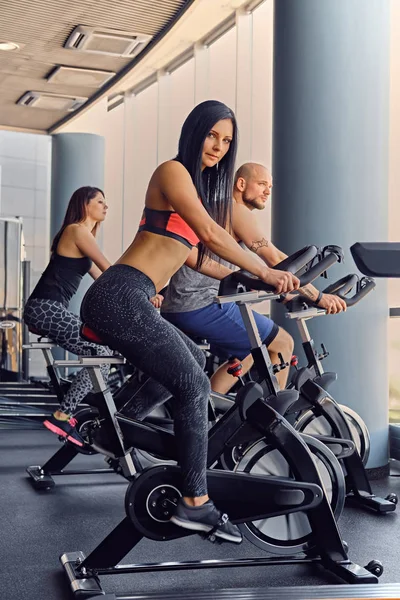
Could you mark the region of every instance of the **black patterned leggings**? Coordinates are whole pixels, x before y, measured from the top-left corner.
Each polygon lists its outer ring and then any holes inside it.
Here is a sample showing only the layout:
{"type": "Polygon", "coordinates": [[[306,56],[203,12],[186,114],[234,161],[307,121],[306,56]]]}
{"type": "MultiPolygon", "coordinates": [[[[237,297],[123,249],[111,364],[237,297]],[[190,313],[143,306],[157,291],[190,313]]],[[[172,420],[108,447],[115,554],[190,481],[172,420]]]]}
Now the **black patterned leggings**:
{"type": "MultiPolygon", "coordinates": [[[[207,494],[206,467],[208,436],[208,402],[211,384],[203,370],[205,361],[204,355],[193,342],[164,319],[149,301],[156,292],[153,282],[143,273],[127,265],[118,264],[110,267],[95,281],[84,297],[81,309],[82,319],[113,349],[117,350],[132,364],[163,386],[170,392],[174,406],[174,426],[178,452],[178,459],[183,478],[183,495],[190,497],[198,497],[207,494]]],[[[157,395],[151,394],[134,400],[129,411],[129,417],[141,420],[147,416],[159,402],[157,395]]]]}
{"type": "MultiPolygon", "coordinates": [[[[81,320],[68,310],[61,302],[37,298],[28,300],[24,310],[24,320],[26,325],[34,327],[39,332],[64,349],[77,355],[89,356],[94,354],[104,356],[112,354],[109,348],[85,341],[80,335],[81,320]]],[[[60,406],[60,410],[67,414],[73,414],[77,406],[92,389],[91,379],[86,368],[82,368],[73,381],[60,406]]],[[[101,365],[101,371],[106,382],[108,378],[109,365],[101,365]]]]}

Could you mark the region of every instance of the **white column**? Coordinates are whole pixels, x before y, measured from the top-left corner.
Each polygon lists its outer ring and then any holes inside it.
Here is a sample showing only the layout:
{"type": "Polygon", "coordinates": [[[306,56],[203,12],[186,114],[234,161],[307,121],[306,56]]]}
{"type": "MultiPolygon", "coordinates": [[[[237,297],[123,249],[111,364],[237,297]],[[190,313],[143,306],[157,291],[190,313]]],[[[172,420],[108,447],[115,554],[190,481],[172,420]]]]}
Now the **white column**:
{"type": "Polygon", "coordinates": [[[196,105],[208,99],[209,79],[209,54],[208,47],[200,43],[196,43],[194,49],[195,73],[194,98],[194,104],[196,105]]]}
{"type": "Polygon", "coordinates": [[[252,14],[244,9],[237,9],[236,14],[237,48],[236,63],[236,105],[235,110],[238,123],[240,138],[238,150],[237,161],[238,166],[251,160],[252,148],[252,81],[253,77],[252,68],[253,59],[252,55],[253,51],[253,18],[252,14]]]}

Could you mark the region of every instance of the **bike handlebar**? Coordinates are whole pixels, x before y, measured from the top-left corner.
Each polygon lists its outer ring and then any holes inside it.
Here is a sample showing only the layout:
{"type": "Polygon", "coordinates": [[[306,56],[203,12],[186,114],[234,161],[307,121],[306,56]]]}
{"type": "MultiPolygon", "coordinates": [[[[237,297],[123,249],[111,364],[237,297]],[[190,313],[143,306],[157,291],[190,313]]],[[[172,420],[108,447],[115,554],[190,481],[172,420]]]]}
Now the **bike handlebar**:
{"type": "Polygon", "coordinates": [[[376,283],[374,279],[369,277],[363,277],[357,284],[357,290],[355,294],[350,298],[346,297],[340,293],[336,294],[346,302],[347,307],[354,306],[356,304],[368,294],[376,287],[376,283]]]}
{"type": "MultiPolygon", "coordinates": [[[[275,287],[266,283],[259,278],[244,270],[238,270],[221,280],[219,290],[219,296],[233,294],[237,294],[237,284],[239,283],[249,290],[257,290],[269,292],[275,292],[275,287]]],[[[300,270],[303,270],[306,265],[314,261],[318,254],[318,249],[314,246],[308,246],[288,257],[278,265],[275,266],[276,269],[285,270],[294,274],[300,270]],[[283,264],[286,268],[282,269],[283,264]]],[[[300,286],[302,287],[310,283],[325,272],[326,270],[340,259],[336,252],[329,252],[319,260],[308,270],[301,275],[300,280],[300,286]]]]}
{"type": "Polygon", "coordinates": [[[291,272],[293,274],[295,274],[312,263],[318,254],[318,248],[313,245],[311,246],[307,246],[295,252],[273,267],[273,269],[291,272]]]}
{"type": "MultiPolygon", "coordinates": [[[[360,278],[355,274],[349,274],[330,285],[322,292],[325,294],[331,294],[336,295],[345,301],[347,307],[351,307],[358,303],[361,300],[376,287],[376,283],[374,279],[367,277],[360,278]],[[350,298],[346,296],[355,286],[357,287],[355,294],[350,298]]],[[[300,296],[298,296],[285,305],[289,312],[298,312],[316,306],[316,304],[312,302],[307,302],[305,298],[300,296]]]]}
{"type": "Polygon", "coordinates": [[[358,283],[359,279],[358,275],[354,274],[350,274],[346,276],[331,284],[324,289],[322,293],[327,294],[336,294],[340,293],[344,296],[348,294],[354,286],[358,283]]]}

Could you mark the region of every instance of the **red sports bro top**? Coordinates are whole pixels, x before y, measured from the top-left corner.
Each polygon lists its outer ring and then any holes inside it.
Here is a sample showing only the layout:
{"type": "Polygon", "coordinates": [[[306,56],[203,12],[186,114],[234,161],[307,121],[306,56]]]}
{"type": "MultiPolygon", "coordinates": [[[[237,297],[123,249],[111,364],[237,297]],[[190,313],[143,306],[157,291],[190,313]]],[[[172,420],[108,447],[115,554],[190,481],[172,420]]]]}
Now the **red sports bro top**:
{"type": "Polygon", "coordinates": [[[176,211],[170,211],[153,209],[145,207],[143,213],[139,226],[139,231],[148,231],[160,235],[175,239],[191,249],[198,244],[200,240],[195,233],[190,227],[176,211]]]}

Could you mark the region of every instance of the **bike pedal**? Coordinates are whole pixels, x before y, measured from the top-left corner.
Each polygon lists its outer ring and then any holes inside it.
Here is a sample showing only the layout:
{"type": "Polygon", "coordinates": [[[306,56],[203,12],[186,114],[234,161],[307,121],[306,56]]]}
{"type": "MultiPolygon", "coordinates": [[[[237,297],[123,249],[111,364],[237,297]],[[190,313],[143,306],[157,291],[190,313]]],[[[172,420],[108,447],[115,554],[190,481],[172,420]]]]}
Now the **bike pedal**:
{"type": "Polygon", "coordinates": [[[227,370],[227,372],[231,375],[235,377],[239,377],[243,375],[243,370],[242,364],[238,361],[234,361],[231,365],[227,370]]]}
{"type": "Polygon", "coordinates": [[[214,533],[209,533],[211,532],[207,533],[200,534],[203,539],[213,544],[217,544],[221,545],[223,542],[223,540],[214,533]]]}

